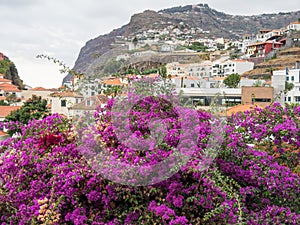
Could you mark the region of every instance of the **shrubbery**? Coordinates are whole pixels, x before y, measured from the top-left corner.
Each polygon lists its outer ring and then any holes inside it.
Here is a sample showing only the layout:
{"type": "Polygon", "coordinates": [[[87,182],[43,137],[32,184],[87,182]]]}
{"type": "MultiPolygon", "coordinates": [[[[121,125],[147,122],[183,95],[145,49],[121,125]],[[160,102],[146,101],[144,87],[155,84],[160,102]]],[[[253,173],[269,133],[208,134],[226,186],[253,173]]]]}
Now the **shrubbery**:
{"type": "MultiPolygon", "coordinates": [[[[143,99],[138,99],[137,105],[131,112],[132,123],[130,123],[131,135],[141,138],[149,137],[150,131],[145,124],[159,115],[163,123],[170,122],[161,144],[153,147],[153,152],[147,153],[141,151],[137,152],[120,142],[113,125],[112,116],[114,99],[110,100],[104,112],[100,108],[94,117],[95,125],[93,131],[96,135],[91,135],[92,131],[76,130],[68,121],[57,115],[53,115],[41,120],[33,120],[27,125],[16,124],[21,131],[19,138],[9,139],[1,144],[1,151],[4,155],[1,160],[0,169],[1,184],[0,191],[0,221],[4,224],[153,224],[273,224],[300,224],[300,204],[299,149],[300,145],[299,128],[300,106],[282,108],[278,103],[264,109],[257,109],[251,112],[241,113],[231,116],[225,128],[225,134],[217,156],[213,162],[203,169],[199,170],[199,162],[208,143],[208,138],[212,130],[211,123],[213,116],[203,111],[197,111],[198,123],[196,127],[199,137],[196,148],[189,152],[190,160],[168,179],[145,186],[136,186],[121,184],[109,180],[95,170],[76,143],[78,137],[89,145],[96,140],[103,145],[102,151],[122,161],[136,166],[160,161],[172,154],[183,134],[179,132],[183,125],[167,101],[157,97],[148,97],[143,99]]],[[[187,115],[191,115],[191,109],[187,109],[187,115]]]]}

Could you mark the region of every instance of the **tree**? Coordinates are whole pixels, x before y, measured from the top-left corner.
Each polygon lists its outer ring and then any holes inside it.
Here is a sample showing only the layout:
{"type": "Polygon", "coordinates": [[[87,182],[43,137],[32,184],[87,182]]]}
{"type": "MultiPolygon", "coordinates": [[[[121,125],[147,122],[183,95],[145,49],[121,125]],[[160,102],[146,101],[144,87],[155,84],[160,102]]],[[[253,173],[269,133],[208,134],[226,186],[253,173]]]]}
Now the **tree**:
{"type": "Polygon", "coordinates": [[[165,79],[167,78],[167,70],[165,66],[163,64],[159,70],[159,72],[162,78],[165,79]]]}
{"type": "MultiPolygon", "coordinates": [[[[12,111],[9,115],[5,117],[5,122],[13,121],[17,121],[21,123],[22,124],[27,124],[29,120],[36,119],[40,119],[45,117],[49,115],[49,111],[47,107],[47,101],[43,99],[40,97],[33,95],[32,98],[31,98],[24,103],[22,107],[15,111],[12,111]]],[[[13,132],[7,132],[12,136],[13,132]]]]}
{"type": "Polygon", "coordinates": [[[285,93],[287,93],[293,89],[294,88],[294,84],[292,83],[290,83],[286,81],[285,84],[285,93]]]}
{"type": "Polygon", "coordinates": [[[3,100],[0,100],[0,106],[9,106],[9,104],[3,100]]]}
{"type": "Polygon", "coordinates": [[[227,87],[232,88],[237,88],[238,84],[239,84],[240,80],[241,79],[239,74],[235,73],[233,74],[231,74],[225,78],[224,83],[227,87]]]}

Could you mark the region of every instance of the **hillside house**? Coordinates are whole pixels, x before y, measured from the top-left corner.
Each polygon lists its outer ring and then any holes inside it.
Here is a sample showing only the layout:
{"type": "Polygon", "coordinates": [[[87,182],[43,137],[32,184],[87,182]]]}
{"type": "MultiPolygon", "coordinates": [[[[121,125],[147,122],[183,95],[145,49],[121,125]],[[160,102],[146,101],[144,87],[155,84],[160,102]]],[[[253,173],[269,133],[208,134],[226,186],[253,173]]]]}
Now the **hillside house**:
{"type": "Polygon", "coordinates": [[[85,98],[79,103],[74,105],[70,108],[70,116],[73,117],[83,116],[85,113],[89,113],[91,115],[96,111],[97,107],[99,107],[103,108],[106,104],[109,99],[110,98],[105,95],[99,94],[101,95],[97,95],[85,98]]]}
{"type": "Polygon", "coordinates": [[[47,103],[50,104],[51,104],[51,99],[50,95],[55,92],[57,92],[57,89],[49,89],[41,87],[37,87],[27,90],[22,90],[22,98],[25,102],[26,101],[32,97],[34,95],[42,98],[43,99],[47,100],[47,103]]]}
{"type": "Polygon", "coordinates": [[[278,76],[285,77],[285,81],[286,81],[293,84],[294,86],[292,90],[288,92],[287,93],[284,97],[285,102],[290,103],[300,103],[300,62],[297,62],[295,68],[291,69],[286,68],[285,70],[277,70],[273,71],[273,76],[278,76]]]}
{"type": "Polygon", "coordinates": [[[53,114],[55,113],[62,114],[70,118],[71,115],[70,110],[73,105],[80,103],[83,99],[84,98],[80,95],[74,92],[68,91],[64,92],[55,92],[50,95],[52,104],[51,105],[51,113],[53,114]]]}
{"type": "Polygon", "coordinates": [[[264,42],[259,42],[252,44],[248,46],[247,47],[247,54],[251,56],[262,56],[264,57],[273,50],[281,48],[283,45],[283,43],[282,42],[272,41],[266,41],[264,42]]]}
{"type": "Polygon", "coordinates": [[[0,97],[2,96],[6,97],[10,95],[15,95],[17,99],[20,99],[22,97],[21,90],[15,85],[13,85],[11,80],[7,79],[5,79],[3,74],[0,74],[0,97]]]}
{"type": "Polygon", "coordinates": [[[288,25],[287,28],[288,31],[300,31],[300,22],[296,21],[298,22],[293,22],[288,25]]]}
{"type": "Polygon", "coordinates": [[[245,72],[253,69],[254,65],[254,63],[246,60],[239,59],[236,59],[232,60],[227,60],[220,63],[217,63],[213,65],[212,70],[212,76],[217,77],[225,77],[229,75],[234,73],[241,74],[245,72]]]}

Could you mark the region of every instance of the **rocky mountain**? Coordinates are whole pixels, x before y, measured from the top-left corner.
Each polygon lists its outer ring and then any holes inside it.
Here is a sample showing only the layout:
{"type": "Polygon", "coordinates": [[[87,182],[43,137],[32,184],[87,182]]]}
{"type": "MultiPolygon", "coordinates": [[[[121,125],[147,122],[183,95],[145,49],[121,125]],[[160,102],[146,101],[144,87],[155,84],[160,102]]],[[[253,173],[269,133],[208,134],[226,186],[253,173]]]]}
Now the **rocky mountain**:
{"type": "Polygon", "coordinates": [[[11,80],[12,80],[12,83],[17,86],[21,89],[25,88],[24,87],[23,81],[19,77],[17,69],[15,65],[8,57],[4,55],[0,52],[0,73],[3,74],[4,74],[4,78],[11,80]]]}
{"type": "MultiPolygon", "coordinates": [[[[193,36],[198,38],[211,37],[211,38],[222,37],[230,39],[238,39],[245,34],[255,34],[261,29],[274,29],[283,27],[287,25],[291,22],[296,21],[300,18],[300,11],[281,13],[265,14],[249,16],[244,16],[230,15],[210,8],[207,4],[199,4],[195,5],[191,5],[175,7],[158,11],[147,10],[141,13],[136,14],[132,16],[130,22],[120,28],[114,30],[108,34],[101,35],[87,42],[81,50],[73,68],[75,71],[84,73],[90,75],[100,76],[104,74],[106,64],[112,59],[121,54],[128,53],[128,45],[123,44],[127,41],[133,43],[146,32],[150,30],[160,30],[177,29],[178,33],[188,30],[193,31],[193,36]]],[[[72,75],[68,75],[64,80],[69,80],[72,75]]],[[[151,48],[143,50],[153,50],[151,48]]],[[[161,38],[166,38],[166,34],[165,36],[161,38]]]]}

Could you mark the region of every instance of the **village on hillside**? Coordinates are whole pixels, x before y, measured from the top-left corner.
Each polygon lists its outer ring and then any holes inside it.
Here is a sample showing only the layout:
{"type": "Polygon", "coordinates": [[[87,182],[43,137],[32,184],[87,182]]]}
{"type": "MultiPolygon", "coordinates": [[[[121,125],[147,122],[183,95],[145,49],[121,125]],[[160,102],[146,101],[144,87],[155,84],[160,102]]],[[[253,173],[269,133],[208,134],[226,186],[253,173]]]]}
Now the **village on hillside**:
{"type": "MultiPolygon", "coordinates": [[[[217,103],[222,115],[228,116],[235,112],[248,110],[254,107],[264,107],[276,101],[283,105],[287,103],[300,103],[300,22],[293,22],[280,29],[268,30],[261,30],[255,35],[244,35],[242,40],[227,40],[223,38],[211,39],[194,39],[194,34],[198,32],[206,32],[200,29],[181,30],[176,27],[171,26],[163,30],[149,30],[133,37],[118,37],[115,44],[127,46],[129,54],[120,54],[115,61],[122,61],[132,58],[139,62],[139,57],[167,54],[171,54],[179,57],[188,55],[201,57],[200,62],[184,62],[174,61],[163,65],[165,70],[164,75],[166,79],[173,83],[177,91],[182,93],[184,97],[190,99],[193,105],[198,108],[209,110],[213,102],[217,103]],[[230,79],[237,75],[239,80],[230,79]]],[[[62,114],[69,118],[80,115],[87,111],[94,111],[98,105],[104,106],[109,98],[118,94],[122,87],[127,85],[131,76],[148,77],[162,76],[160,68],[136,72],[132,70],[127,73],[118,76],[114,75],[102,78],[91,78],[85,79],[80,76],[74,76],[70,82],[63,83],[62,87],[50,89],[39,87],[32,88],[28,87],[23,91],[10,80],[4,78],[5,74],[0,74],[0,122],[4,120],[11,112],[19,108],[34,95],[47,100],[49,112],[62,114]]],[[[0,135],[4,136],[5,132],[1,131],[0,135]]],[[[3,60],[3,54],[1,54],[0,60],[3,60]]]]}

